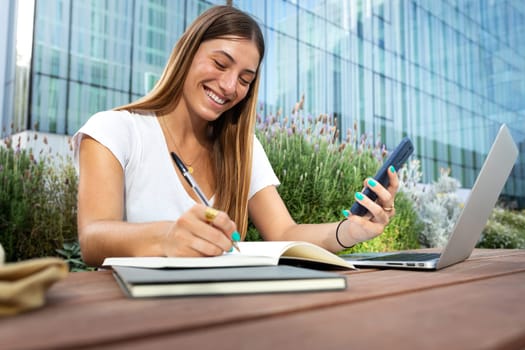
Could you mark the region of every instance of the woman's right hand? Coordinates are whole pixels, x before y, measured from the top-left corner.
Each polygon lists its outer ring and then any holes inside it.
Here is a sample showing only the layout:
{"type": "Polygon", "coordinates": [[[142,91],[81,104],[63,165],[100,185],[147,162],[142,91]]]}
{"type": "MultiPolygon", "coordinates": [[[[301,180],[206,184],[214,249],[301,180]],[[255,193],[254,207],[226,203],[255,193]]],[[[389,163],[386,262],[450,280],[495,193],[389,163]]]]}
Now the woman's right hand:
{"type": "Polygon", "coordinates": [[[202,204],[196,204],[176,220],[168,229],[165,235],[162,248],[166,256],[192,257],[205,256],[216,256],[232,249],[232,234],[237,233],[236,223],[230,219],[227,213],[206,206],[202,204]]]}

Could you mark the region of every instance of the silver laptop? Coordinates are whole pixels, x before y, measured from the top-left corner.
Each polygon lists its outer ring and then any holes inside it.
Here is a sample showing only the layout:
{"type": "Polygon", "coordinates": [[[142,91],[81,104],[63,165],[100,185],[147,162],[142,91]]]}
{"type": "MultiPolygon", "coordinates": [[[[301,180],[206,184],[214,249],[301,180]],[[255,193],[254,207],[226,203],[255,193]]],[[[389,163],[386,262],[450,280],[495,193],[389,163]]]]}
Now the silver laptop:
{"type": "Polygon", "coordinates": [[[502,189],[518,156],[518,150],[506,125],[504,123],[500,129],[468,198],[445,247],[441,253],[399,252],[377,253],[357,253],[340,256],[357,267],[380,267],[414,269],[431,270],[437,270],[462,261],[468,258],[473,250],[492,211],[502,189]]]}

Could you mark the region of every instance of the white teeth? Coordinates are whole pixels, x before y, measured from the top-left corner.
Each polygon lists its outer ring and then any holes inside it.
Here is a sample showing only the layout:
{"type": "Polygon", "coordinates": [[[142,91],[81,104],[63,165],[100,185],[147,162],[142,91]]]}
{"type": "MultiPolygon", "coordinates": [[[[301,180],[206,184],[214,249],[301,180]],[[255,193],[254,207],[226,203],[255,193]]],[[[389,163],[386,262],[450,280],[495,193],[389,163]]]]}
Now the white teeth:
{"type": "Polygon", "coordinates": [[[212,92],[211,90],[205,89],[206,94],[214,101],[217,103],[222,105],[226,103],[226,100],[222,99],[212,92]]]}

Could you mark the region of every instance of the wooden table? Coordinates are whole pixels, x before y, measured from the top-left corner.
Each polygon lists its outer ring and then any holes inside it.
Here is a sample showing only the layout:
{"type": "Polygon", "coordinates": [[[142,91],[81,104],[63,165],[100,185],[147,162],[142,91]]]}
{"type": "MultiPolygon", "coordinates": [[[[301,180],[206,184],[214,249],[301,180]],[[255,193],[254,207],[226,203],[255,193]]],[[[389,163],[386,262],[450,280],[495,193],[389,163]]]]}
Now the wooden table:
{"type": "Polygon", "coordinates": [[[16,316],[0,319],[0,349],[187,349],[278,349],[287,348],[322,349],[525,349],[525,250],[476,250],[467,261],[436,272],[364,269],[346,272],[349,288],[341,292],[331,292],[152,299],[142,300],[125,298],[109,271],[71,273],[66,279],[55,284],[48,292],[48,302],[44,308],[16,316]]]}

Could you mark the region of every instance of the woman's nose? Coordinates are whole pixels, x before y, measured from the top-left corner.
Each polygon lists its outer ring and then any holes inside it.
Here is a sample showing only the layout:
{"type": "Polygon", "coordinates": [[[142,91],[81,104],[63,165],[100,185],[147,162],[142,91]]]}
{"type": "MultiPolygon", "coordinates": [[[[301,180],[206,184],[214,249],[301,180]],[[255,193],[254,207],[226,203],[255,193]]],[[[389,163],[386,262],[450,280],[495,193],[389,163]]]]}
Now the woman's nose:
{"type": "Polygon", "coordinates": [[[237,82],[237,78],[235,73],[231,72],[225,72],[221,77],[219,84],[225,95],[226,95],[231,98],[231,95],[235,93],[237,82]]]}

